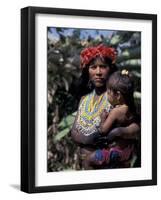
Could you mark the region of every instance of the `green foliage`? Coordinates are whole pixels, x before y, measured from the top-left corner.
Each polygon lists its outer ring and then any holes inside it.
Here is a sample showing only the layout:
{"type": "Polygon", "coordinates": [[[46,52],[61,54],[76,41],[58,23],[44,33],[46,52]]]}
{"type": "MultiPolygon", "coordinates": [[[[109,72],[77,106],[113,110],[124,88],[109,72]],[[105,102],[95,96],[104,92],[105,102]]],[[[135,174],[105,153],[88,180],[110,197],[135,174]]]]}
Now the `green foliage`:
{"type": "Polygon", "coordinates": [[[72,170],[81,169],[81,167],[78,162],[77,155],[78,157],[77,146],[73,142],[70,135],[70,130],[72,126],[75,116],[78,104],[78,101],[75,97],[72,87],[76,85],[76,82],[80,76],[81,72],[79,68],[80,63],[79,56],[82,49],[91,45],[97,45],[101,43],[117,48],[118,52],[118,57],[116,63],[119,69],[127,68],[134,76],[136,88],[134,95],[136,104],[140,109],[141,95],[141,37],[140,32],[120,31],[107,31],[103,33],[98,30],[93,31],[82,29],[55,28],[48,28],[47,49],[48,47],[47,58],[48,88],[48,96],[47,100],[48,104],[48,171],[72,170]]]}
{"type": "Polygon", "coordinates": [[[59,141],[69,133],[73,124],[76,114],[76,112],[72,114],[67,116],[68,117],[64,117],[61,122],[60,122],[58,126],[58,131],[59,129],[58,133],[54,138],[54,142],[55,142],[59,141]]]}

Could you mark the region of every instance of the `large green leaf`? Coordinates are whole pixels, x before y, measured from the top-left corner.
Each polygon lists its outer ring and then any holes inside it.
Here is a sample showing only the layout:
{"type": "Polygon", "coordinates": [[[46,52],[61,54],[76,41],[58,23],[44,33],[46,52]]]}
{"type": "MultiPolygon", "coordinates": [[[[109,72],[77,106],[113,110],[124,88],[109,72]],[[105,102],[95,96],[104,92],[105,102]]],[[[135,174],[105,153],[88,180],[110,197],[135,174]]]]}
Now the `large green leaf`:
{"type": "Polygon", "coordinates": [[[66,128],[61,131],[54,137],[54,141],[56,142],[59,141],[65,136],[69,133],[70,129],[70,127],[69,127],[67,128],[66,128]]]}
{"type": "Polygon", "coordinates": [[[72,125],[74,121],[76,114],[76,112],[72,113],[72,114],[67,116],[62,119],[58,126],[58,128],[62,130],[63,129],[72,125]]]}
{"type": "Polygon", "coordinates": [[[129,48],[123,51],[118,57],[116,62],[119,63],[123,61],[125,61],[131,59],[139,59],[141,55],[141,51],[140,47],[135,47],[137,48],[129,48]]]}
{"type": "Polygon", "coordinates": [[[118,66],[121,68],[124,68],[128,70],[139,69],[140,69],[141,65],[141,60],[139,59],[129,59],[131,60],[127,60],[120,63],[119,64],[118,66]]]}
{"type": "Polygon", "coordinates": [[[58,125],[58,129],[59,131],[55,137],[54,136],[54,141],[58,141],[62,139],[64,137],[70,132],[73,122],[74,124],[75,115],[76,117],[76,112],[72,113],[73,114],[66,116],[68,117],[64,117],[58,125]]]}

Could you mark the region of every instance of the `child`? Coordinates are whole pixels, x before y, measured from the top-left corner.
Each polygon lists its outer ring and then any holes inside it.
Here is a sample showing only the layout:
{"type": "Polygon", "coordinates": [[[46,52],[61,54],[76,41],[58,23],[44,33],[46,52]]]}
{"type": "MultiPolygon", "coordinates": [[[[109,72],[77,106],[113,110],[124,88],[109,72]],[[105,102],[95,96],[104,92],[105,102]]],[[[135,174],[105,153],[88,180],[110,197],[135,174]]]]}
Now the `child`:
{"type": "MultiPolygon", "coordinates": [[[[108,135],[108,133],[112,128],[119,127],[124,127],[129,125],[133,122],[134,122],[136,117],[134,101],[133,94],[134,90],[133,81],[131,80],[131,76],[127,70],[121,70],[123,71],[118,71],[112,74],[109,79],[107,85],[108,91],[107,89],[108,99],[113,108],[108,114],[104,111],[101,115],[101,123],[98,129],[99,133],[103,136],[108,135]]],[[[99,149],[94,152],[87,158],[91,166],[92,165],[103,165],[103,164],[107,165],[110,163],[112,164],[124,161],[129,160],[130,157],[134,149],[134,145],[131,140],[124,139],[120,139],[119,136],[113,143],[109,145],[107,149],[99,149]]]]}

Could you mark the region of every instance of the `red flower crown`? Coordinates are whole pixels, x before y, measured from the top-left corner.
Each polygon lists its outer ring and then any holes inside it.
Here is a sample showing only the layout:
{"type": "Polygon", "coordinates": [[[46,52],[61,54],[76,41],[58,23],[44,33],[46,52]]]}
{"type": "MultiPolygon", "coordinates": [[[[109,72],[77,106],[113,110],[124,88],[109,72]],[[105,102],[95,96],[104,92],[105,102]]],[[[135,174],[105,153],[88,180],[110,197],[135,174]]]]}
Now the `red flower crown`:
{"type": "Polygon", "coordinates": [[[90,61],[97,56],[103,57],[107,57],[107,58],[111,59],[112,63],[114,63],[116,59],[117,54],[116,49],[115,49],[111,47],[104,46],[102,43],[101,45],[99,45],[95,47],[90,47],[86,48],[83,50],[82,51],[80,55],[81,64],[80,67],[81,69],[85,68],[87,64],[89,64],[90,61]]]}

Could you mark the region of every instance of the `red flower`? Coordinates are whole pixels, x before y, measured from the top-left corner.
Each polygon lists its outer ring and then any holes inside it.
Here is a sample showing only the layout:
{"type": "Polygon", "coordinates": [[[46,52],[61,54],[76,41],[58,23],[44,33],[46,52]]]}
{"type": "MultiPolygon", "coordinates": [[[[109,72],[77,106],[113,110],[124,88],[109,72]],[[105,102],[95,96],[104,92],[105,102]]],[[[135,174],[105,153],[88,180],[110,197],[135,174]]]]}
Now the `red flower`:
{"type": "Polygon", "coordinates": [[[85,68],[86,65],[89,64],[90,61],[97,56],[104,57],[106,57],[112,60],[112,63],[114,63],[116,59],[117,53],[115,49],[111,47],[104,46],[102,43],[101,45],[99,45],[95,47],[90,47],[83,50],[80,55],[81,63],[81,69],[85,68]]]}

